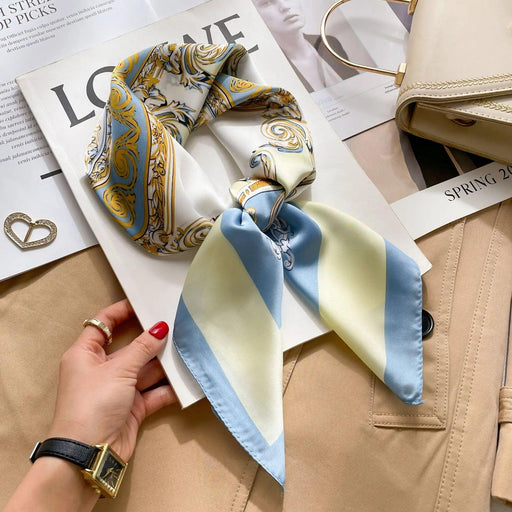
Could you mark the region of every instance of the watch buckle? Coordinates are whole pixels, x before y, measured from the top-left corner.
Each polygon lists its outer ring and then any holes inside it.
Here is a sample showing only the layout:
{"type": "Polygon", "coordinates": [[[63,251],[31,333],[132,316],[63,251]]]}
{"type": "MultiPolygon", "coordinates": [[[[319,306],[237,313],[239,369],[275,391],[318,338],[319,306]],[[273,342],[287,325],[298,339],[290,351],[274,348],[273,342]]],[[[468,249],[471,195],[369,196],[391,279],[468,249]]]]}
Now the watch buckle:
{"type": "Polygon", "coordinates": [[[33,464],[35,460],[35,456],[40,447],[42,443],[39,440],[34,446],[34,447],[29,457],[29,459],[33,464]]]}

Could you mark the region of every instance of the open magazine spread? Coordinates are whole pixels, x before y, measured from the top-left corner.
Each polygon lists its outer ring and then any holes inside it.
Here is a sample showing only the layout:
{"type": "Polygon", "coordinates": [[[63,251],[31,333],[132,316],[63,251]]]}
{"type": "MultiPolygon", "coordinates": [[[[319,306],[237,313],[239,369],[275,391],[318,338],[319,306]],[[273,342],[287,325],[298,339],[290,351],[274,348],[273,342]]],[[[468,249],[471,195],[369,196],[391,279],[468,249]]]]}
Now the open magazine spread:
{"type": "MultiPolygon", "coordinates": [[[[164,0],[54,0],[39,7],[30,2],[4,2],[0,1],[0,54],[3,65],[0,71],[0,157],[0,218],[2,222],[16,212],[23,212],[34,220],[44,218],[56,224],[57,235],[50,244],[22,251],[5,237],[0,237],[0,253],[3,257],[0,275],[1,280],[80,250],[97,242],[84,219],[68,187],[61,170],[28,108],[14,79],[21,74],[55,61],[162,18],[201,4],[207,0],[184,0],[179,2],[164,0]]],[[[303,0],[287,4],[285,9],[276,9],[277,2],[252,1],[280,45],[297,75],[340,137],[346,138],[392,118],[397,90],[391,85],[392,79],[351,70],[334,59],[321,43],[319,32],[320,19],[331,0],[323,0],[313,3],[303,0]]],[[[403,60],[407,31],[388,5],[378,0],[360,0],[335,13],[329,26],[331,42],[335,40],[337,50],[352,59],[385,66],[403,60]],[[378,38],[369,37],[369,28],[377,24],[385,28],[385,44],[378,38]]],[[[237,41],[237,32],[230,32],[231,19],[216,26],[204,26],[195,36],[205,41],[210,40],[214,31],[219,30],[227,41],[237,41]]],[[[107,70],[98,69],[96,74],[90,76],[86,86],[87,95],[94,108],[101,104],[101,100],[95,96],[96,83],[107,70]]],[[[91,110],[75,111],[70,103],[68,110],[70,123],[78,123],[92,114],[91,110]]],[[[66,105],[67,95],[59,85],[52,91],[66,105]]],[[[47,233],[38,227],[32,237],[39,239],[47,233]]],[[[183,35],[185,41],[192,40],[190,35],[183,35]]],[[[18,223],[19,231],[27,228],[18,223]]]]}
{"type": "MultiPolygon", "coordinates": [[[[336,207],[366,223],[415,259],[423,272],[429,268],[429,264],[398,220],[389,206],[333,130],[291,68],[250,1],[213,0],[190,10],[113,40],[20,77],[18,83],[57,160],[65,175],[75,197],[144,327],[163,319],[172,325],[182,287],[193,252],[162,258],[150,255],[140,250],[108,217],[89,187],[84,162],[84,153],[101,113],[101,106],[91,101],[87,93],[87,84],[94,75],[94,96],[100,103],[109,96],[109,70],[119,61],[142,49],[164,42],[241,43],[251,52],[241,63],[240,74],[249,80],[280,86],[288,90],[297,98],[312,134],[318,176],[310,191],[310,199],[336,207]],[[62,92],[60,98],[55,92],[56,88],[62,92]],[[81,122],[73,122],[73,116],[79,118],[81,122]]],[[[214,143],[208,129],[203,127],[187,142],[187,148],[203,168],[210,168],[219,192],[228,195],[228,187],[239,172],[225,149],[214,143]]],[[[283,308],[283,350],[322,334],[327,328],[285,289],[283,308]]],[[[200,398],[201,392],[182,364],[172,344],[168,345],[160,357],[183,406],[188,405],[200,398]]]]}

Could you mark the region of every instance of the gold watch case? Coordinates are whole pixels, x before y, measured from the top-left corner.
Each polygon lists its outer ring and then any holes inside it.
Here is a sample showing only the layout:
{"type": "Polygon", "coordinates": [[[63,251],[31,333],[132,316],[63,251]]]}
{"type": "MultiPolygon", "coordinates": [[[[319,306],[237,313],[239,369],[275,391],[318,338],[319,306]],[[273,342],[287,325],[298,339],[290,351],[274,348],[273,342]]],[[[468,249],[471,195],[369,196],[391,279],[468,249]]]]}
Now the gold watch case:
{"type": "Polygon", "coordinates": [[[119,489],[127,467],[127,463],[122,460],[120,456],[111,449],[108,444],[100,444],[96,446],[99,450],[90,468],[82,470],[85,478],[99,494],[105,497],[114,498],[117,496],[119,489]]]}

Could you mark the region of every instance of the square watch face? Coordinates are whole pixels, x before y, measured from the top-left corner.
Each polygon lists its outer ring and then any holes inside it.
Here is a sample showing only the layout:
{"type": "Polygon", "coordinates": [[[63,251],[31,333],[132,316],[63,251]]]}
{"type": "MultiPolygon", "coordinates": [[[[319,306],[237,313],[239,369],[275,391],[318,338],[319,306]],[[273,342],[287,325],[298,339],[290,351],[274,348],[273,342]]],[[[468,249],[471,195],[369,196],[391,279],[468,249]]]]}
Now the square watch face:
{"type": "Polygon", "coordinates": [[[121,479],[125,466],[111,453],[107,451],[104,455],[96,472],[96,480],[111,494],[115,494],[121,479]]]}

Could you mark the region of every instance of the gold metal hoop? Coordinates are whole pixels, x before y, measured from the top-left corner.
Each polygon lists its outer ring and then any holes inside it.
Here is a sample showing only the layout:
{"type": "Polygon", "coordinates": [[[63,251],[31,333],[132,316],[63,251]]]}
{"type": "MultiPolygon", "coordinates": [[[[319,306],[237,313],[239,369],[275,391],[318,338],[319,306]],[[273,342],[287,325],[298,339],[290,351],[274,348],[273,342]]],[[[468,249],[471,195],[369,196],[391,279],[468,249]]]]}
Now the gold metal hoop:
{"type": "MultiPolygon", "coordinates": [[[[328,9],[323,16],[320,29],[321,34],[321,38],[328,51],[337,59],[347,66],[360,70],[395,77],[395,85],[399,86],[402,82],[406,68],[406,63],[401,63],[396,71],[373,67],[355,63],[347,59],[342,57],[332,48],[327,39],[326,30],[327,21],[330,15],[341,5],[349,1],[350,0],[336,0],[328,9]]],[[[409,14],[413,14],[418,0],[387,0],[392,2],[405,4],[409,5],[408,10],[409,14]]]]}

